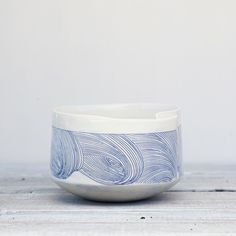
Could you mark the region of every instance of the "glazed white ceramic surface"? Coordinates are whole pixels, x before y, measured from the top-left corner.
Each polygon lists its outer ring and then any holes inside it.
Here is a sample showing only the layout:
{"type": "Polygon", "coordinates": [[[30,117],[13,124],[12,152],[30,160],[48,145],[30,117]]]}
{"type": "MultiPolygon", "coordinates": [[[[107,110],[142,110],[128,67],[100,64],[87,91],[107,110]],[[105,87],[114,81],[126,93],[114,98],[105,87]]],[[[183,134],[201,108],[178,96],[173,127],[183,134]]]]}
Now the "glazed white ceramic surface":
{"type": "Polygon", "coordinates": [[[181,125],[180,112],[178,108],[174,106],[153,104],[115,104],[113,105],[81,106],[65,106],[56,108],[53,113],[53,126],[51,160],[51,168],[53,179],[58,185],[72,193],[88,199],[102,201],[125,201],[138,200],[153,196],[158,193],[165,191],[178,182],[181,175],[181,125]]]}
{"type": "Polygon", "coordinates": [[[53,126],[59,128],[66,130],[97,133],[114,133],[118,134],[129,133],[147,133],[159,131],[166,131],[175,130],[180,124],[180,112],[177,107],[168,105],[146,104],[115,104],[113,105],[82,106],[64,106],[54,109],[53,116],[53,126]]]}

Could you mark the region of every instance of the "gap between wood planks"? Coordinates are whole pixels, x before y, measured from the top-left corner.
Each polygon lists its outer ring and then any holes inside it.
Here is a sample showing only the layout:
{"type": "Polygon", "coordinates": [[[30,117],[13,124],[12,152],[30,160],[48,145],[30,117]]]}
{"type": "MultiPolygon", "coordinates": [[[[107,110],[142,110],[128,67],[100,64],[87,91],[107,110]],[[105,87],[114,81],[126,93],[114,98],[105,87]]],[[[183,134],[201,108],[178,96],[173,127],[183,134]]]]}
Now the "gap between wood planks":
{"type": "MultiPolygon", "coordinates": [[[[200,192],[215,192],[219,193],[220,192],[224,193],[231,192],[236,192],[236,190],[228,189],[218,189],[202,190],[189,189],[187,190],[169,190],[165,192],[177,192],[175,193],[182,192],[187,192],[191,193],[200,192]]],[[[48,192],[48,188],[46,192],[45,189],[40,189],[36,190],[20,190],[9,192],[11,193],[0,192],[1,195],[8,194],[44,194],[48,192]]],[[[49,193],[52,193],[54,192],[52,191],[49,192],[49,193]]],[[[67,192],[64,192],[62,189],[63,193],[65,193],[67,192]]]]}
{"type": "Polygon", "coordinates": [[[236,192],[236,190],[228,189],[216,189],[204,190],[200,190],[190,189],[188,190],[169,190],[166,192],[236,192]]]}

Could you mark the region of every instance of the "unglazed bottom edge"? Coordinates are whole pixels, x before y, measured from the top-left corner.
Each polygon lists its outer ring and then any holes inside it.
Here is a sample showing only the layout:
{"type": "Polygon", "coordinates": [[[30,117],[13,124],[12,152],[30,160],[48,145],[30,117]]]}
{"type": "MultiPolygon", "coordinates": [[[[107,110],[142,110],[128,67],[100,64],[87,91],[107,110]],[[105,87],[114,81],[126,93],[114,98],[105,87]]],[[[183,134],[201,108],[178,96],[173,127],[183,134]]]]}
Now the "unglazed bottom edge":
{"type": "Polygon", "coordinates": [[[89,200],[105,202],[118,202],[135,201],[149,198],[154,196],[159,193],[166,191],[176,184],[179,180],[179,178],[174,179],[170,182],[165,182],[154,184],[141,184],[119,185],[102,185],[84,184],[72,182],[68,182],[67,180],[58,179],[52,176],[53,181],[63,189],[64,189],[75,195],[89,200]]]}

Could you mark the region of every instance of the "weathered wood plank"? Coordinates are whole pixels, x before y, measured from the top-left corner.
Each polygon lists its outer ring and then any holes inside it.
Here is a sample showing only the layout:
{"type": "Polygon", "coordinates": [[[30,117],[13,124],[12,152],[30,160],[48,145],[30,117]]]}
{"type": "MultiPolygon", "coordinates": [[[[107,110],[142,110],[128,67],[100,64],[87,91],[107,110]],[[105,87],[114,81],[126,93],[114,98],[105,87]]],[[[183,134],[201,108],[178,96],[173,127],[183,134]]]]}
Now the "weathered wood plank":
{"type": "Polygon", "coordinates": [[[108,214],[115,214],[114,218],[116,222],[123,221],[123,218],[119,219],[119,214],[138,213],[145,214],[158,214],[154,219],[160,220],[175,219],[188,220],[186,219],[197,220],[201,219],[206,220],[215,220],[219,219],[236,220],[236,193],[194,192],[195,193],[172,192],[164,193],[156,197],[149,200],[130,203],[101,203],[88,201],[64,192],[59,193],[54,193],[42,195],[33,194],[3,195],[0,196],[1,208],[1,220],[6,219],[14,215],[20,218],[27,214],[32,220],[35,216],[37,219],[37,214],[43,214],[45,218],[51,214],[55,217],[68,214],[67,217],[69,219],[75,215],[72,214],[79,214],[81,218],[83,214],[94,213],[89,216],[96,215],[97,211],[99,215],[104,213],[104,221],[108,222],[112,220],[108,214]]]}
{"type": "MultiPolygon", "coordinates": [[[[18,165],[12,166],[4,165],[0,165],[0,194],[19,193],[32,193],[43,194],[48,191],[48,192],[52,192],[57,187],[51,180],[49,174],[49,170],[47,166],[43,165],[35,166],[37,165],[30,165],[26,166],[18,165]]],[[[181,180],[171,191],[236,191],[236,166],[218,166],[208,167],[207,170],[205,166],[198,165],[194,166],[189,166],[185,167],[185,174],[181,180]]]]}
{"type": "Polygon", "coordinates": [[[154,198],[145,201],[115,204],[109,203],[100,203],[87,201],[72,195],[59,188],[50,180],[48,168],[45,166],[0,165],[0,234],[16,235],[37,235],[41,234],[50,235],[71,235],[79,233],[83,235],[143,235],[156,235],[159,233],[164,233],[174,235],[181,235],[184,233],[199,233],[207,235],[211,233],[215,235],[236,234],[236,170],[235,166],[217,166],[213,167],[199,166],[190,166],[185,168],[185,175],[181,182],[173,189],[154,198]]]}
{"type": "Polygon", "coordinates": [[[131,223],[127,222],[122,224],[118,223],[79,223],[75,222],[65,223],[48,223],[44,222],[30,223],[21,223],[15,222],[14,224],[8,223],[1,224],[1,231],[0,231],[2,235],[67,235],[100,236],[118,236],[122,235],[129,236],[142,236],[172,235],[173,236],[198,234],[203,235],[235,235],[236,230],[236,226],[230,222],[212,223],[206,222],[208,223],[201,222],[197,223],[193,222],[164,222],[158,223],[142,222],[141,219],[139,223],[131,223]]]}

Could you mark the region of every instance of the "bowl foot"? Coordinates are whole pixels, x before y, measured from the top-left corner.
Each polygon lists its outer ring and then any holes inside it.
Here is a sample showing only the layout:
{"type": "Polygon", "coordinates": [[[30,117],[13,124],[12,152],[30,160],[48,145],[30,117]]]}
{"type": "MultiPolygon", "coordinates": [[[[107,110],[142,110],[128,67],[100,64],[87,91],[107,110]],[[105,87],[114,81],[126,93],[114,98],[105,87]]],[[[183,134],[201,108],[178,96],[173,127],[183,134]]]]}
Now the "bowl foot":
{"type": "Polygon", "coordinates": [[[95,201],[106,202],[122,202],[135,201],[149,198],[154,196],[159,193],[166,191],[178,182],[178,179],[171,182],[162,183],[156,184],[142,184],[120,185],[115,185],[111,186],[105,185],[98,185],[69,183],[65,181],[61,180],[53,179],[61,188],[65,189],[73,194],[89,200],[95,201]]]}

